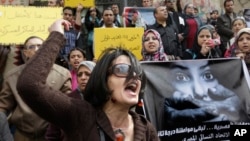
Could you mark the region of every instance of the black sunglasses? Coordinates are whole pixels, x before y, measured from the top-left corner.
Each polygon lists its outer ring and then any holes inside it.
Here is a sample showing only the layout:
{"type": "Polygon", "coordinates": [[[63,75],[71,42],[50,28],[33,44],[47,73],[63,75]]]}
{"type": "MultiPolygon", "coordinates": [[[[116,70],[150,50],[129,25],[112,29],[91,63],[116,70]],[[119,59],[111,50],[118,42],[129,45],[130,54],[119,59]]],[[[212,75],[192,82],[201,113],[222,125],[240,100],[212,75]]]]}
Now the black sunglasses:
{"type": "Polygon", "coordinates": [[[116,64],[112,66],[110,70],[110,73],[113,73],[115,76],[120,77],[127,77],[131,71],[131,65],[125,64],[116,64]]]}
{"type": "MultiPolygon", "coordinates": [[[[126,78],[124,77],[126,77],[132,72],[131,65],[125,64],[117,64],[113,65],[109,71],[110,75],[111,73],[118,77],[126,78]]],[[[140,74],[136,74],[136,76],[133,76],[140,80],[142,80],[142,75],[140,74]]]]}

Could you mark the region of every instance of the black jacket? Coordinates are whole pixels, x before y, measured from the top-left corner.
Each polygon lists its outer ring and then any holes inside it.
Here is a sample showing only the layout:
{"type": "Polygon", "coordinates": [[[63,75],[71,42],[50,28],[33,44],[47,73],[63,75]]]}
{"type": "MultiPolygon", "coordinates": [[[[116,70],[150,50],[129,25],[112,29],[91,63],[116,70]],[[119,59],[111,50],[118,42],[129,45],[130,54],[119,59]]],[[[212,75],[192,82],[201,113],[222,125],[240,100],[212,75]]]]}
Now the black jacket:
{"type": "MultiPolygon", "coordinates": [[[[229,15],[228,14],[224,14],[222,15],[219,17],[218,17],[216,25],[217,25],[217,31],[221,38],[223,46],[225,46],[226,47],[229,40],[233,37],[234,33],[232,30],[232,21],[229,15]]],[[[236,18],[237,15],[235,14],[237,13],[233,13],[233,18],[236,18]]]]}

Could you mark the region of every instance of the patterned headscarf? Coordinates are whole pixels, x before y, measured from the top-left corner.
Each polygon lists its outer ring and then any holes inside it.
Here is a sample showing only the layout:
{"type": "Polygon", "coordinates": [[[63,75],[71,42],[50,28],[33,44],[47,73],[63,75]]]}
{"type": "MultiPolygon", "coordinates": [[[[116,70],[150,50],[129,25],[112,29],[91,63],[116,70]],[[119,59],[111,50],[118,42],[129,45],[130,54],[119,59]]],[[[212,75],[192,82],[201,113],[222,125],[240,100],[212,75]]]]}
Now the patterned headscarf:
{"type": "Polygon", "coordinates": [[[164,51],[164,49],[162,43],[161,37],[160,35],[156,30],[152,29],[149,29],[145,31],[143,36],[142,39],[142,53],[141,51],[143,59],[141,60],[146,61],[167,61],[166,55],[164,51]],[[157,51],[155,53],[151,54],[147,53],[147,52],[144,45],[145,39],[148,34],[149,33],[153,33],[155,35],[159,42],[159,47],[157,51]]]}

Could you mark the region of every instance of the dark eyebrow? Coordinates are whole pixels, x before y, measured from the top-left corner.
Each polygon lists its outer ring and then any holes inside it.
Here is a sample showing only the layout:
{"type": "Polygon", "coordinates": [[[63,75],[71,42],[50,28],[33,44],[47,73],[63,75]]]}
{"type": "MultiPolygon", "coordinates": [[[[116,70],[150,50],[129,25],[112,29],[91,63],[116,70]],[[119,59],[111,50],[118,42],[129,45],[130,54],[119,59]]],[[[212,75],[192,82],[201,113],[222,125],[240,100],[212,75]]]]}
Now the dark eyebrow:
{"type": "Polygon", "coordinates": [[[170,69],[177,68],[185,70],[188,70],[188,68],[184,66],[176,64],[172,64],[171,66],[170,64],[170,69]]]}
{"type": "Polygon", "coordinates": [[[202,69],[206,69],[204,68],[209,67],[209,65],[207,64],[204,65],[199,68],[202,69]]]}
{"type": "MultiPolygon", "coordinates": [[[[188,70],[188,67],[181,65],[175,64],[171,64],[170,67],[170,69],[177,68],[184,70],[188,70]]],[[[200,66],[200,69],[204,69],[210,65],[207,64],[209,63],[205,64],[202,66],[200,66]]]]}

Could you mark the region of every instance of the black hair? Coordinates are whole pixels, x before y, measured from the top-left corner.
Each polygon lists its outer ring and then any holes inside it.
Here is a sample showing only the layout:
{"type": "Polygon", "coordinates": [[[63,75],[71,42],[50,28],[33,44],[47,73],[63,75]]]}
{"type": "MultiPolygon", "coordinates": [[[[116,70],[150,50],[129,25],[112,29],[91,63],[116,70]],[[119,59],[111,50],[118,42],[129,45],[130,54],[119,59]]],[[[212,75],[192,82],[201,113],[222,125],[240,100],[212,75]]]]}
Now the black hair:
{"type": "Polygon", "coordinates": [[[232,1],[234,4],[234,0],[225,0],[224,3],[224,7],[226,7],[226,3],[232,1]]]}
{"type": "Polygon", "coordinates": [[[214,11],[213,9],[210,13],[210,15],[216,13],[220,14],[219,13],[219,11],[215,9],[214,11]]]}
{"type": "Polygon", "coordinates": [[[113,14],[114,14],[112,9],[110,8],[112,7],[107,7],[107,8],[103,10],[102,15],[103,17],[104,12],[110,10],[111,10],[113,14]]]}
{"type": "Polygon", "coordinates": [[[76,15],[75,14],[75,9],[69,6],[67,6],[63,8],[63,12],[66,10],[71,10],[73,15],[72,16],[76,15]]]}
{"type": "Polygon", "coordinates": [[[159,7],[156,7],[156,8],[154,8],[153,12],[154,18],[156,13],[157,15],[157,9],[159,7]]]}
{"type": "MultiPolygon", "coordinates": [[[[112,64],[115,59],[122,55],[123,55],[127,56],[130,60],[131,64],[131,71],[126,78],[126,82],[127,82],[135,77],[134,72],[138,75],[140,75],[141,81],[142,83],[140,92],[139,97],[143,97],[141,95],[143,94],[145,86],[146,80],[146,79],[145,75],[139,62],[133,54],[128,50],[121,47],[111,47],[113,48],[108,48],[104,50],[99,58],[95,67],[92,72],[88,82],[85,89],[84,95],[84,99],[91,103],[93,106],[101,108],[111,97],[112,91],[113,90],[109,89],[107,82],[110,74],[110,67],[114,64],[112,64]]],[[[133,107],[136,105],[132,106],[133,107]]]]}
{"type": "Polygon", "coordinates": [[[198,11],[199,13],[199,9],[195,6],[194,5],[194,10],[198,11]]]}
{"type": "Polygon", "coordinates": [[[117,5],[119,9],[119,4],[117,3],[113,3],[113,4],[112,3],[110,7],[114,6],[113,5],[117,5]]]}
{"type": "Polygon", "coordinates": [[[56,5],[63,6],[61,4],[61,0],[56,0],[56,5]]]}
{"type": "Polygon", "coordinates": [[[168,8],[165,6],[160,5],[160,6],[155,7],[153,11],[154,18],[156,13],[157,15],[159,7],[165,7],[168,12],[168,8]]]}
{"type": "MultiPolygon", "coordinates": [[[[85,16],[85,21],[87,21],[91,20],[89,18],[91,13],[90,9],[93,7],[89,7],[91,8],[88,8],[86,13],[85,16]]],[[[101,19],[101,14],[100,10],[96,7],[94,7],[96,11],[96,15],[98,19],[101,19]]],[[[85,23],[86,23],[87,22],[85,22],[85,23]]]]}
{"type": "Polygon", "coordinates": [[[86,54],[85,51],[78,47],[73,47],[75,48],[72,48],[68,54],[67,59],[68,57],[68,61],[70,58],[70,54],[74,51],[80,51],[82,54],[84,58],[86,58],[86,54]]]}

